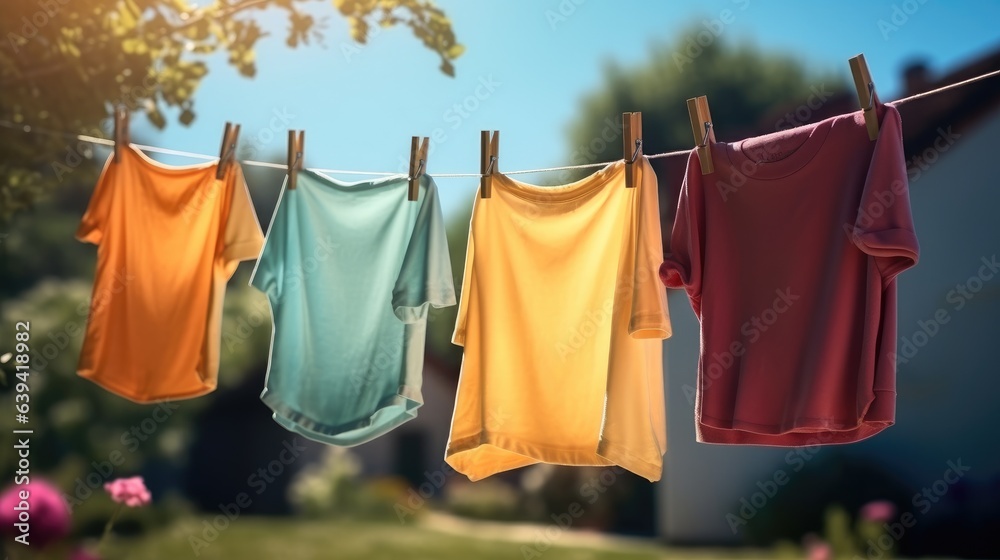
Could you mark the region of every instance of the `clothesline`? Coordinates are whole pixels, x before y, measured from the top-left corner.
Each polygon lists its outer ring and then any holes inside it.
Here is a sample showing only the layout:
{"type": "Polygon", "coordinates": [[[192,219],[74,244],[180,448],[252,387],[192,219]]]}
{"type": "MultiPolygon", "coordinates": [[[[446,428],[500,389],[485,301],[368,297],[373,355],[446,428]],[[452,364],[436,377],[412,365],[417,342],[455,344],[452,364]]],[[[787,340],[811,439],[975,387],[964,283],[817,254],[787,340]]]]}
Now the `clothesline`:
{"type": "MultiPolygon", "coordinates": [[[[115,141],[88,135],[79,135],[51,130],[38,127],[20,126],[9,121],[0,121],[0,126],[25,132],[65,137],[94,144],[113,147],[115,141]]],[[[207,160],[217,160],[218,156],[134,143],[130,145],[144,151],[207,160]]],[[[600,162],[594,163],[523,170],[503,171],[508,175],[546,172],[601,167],[606,166],[614,162],[600,162]]],[[[310,167],[309,170],[324,173],[376,176],[384,176],[403,175],[403,173],[344,170],[310,167]]],[[[287,170],[287,165],[278,163],[250,160],[241,160],[241,165],[287,170]]],[[[434,173],[434,178],[440,178],[480,177],[480,173],[434,173]]],[[[647,159],[653,159],[677,155],[687,154],[690,150],[679,150],[677,151],[647,155],[647,159]]]]}
{"type": "MultiPolygon", "coordinates": [[[[0,126],[24,132],[59,136],[99,145],[113,146],[115,141],[88,135],[81,135],[57,131],[0,120],[0,126]]],[[[890,105],[898,106],[912,101],[957,88],[1000,75],[1000,70],[996,70],[975,77],[886,103],[890,105]]],[[[218,156],[202,154],[167,148],[132,143],[131,145],[143,151],[207,160],[218,160],[218,156]]],[[[503,171],[505,175],[525,174],[604,167],[614,162],[613,161],[512,171],[503,171]]],[[[345,170],[321,168],[306,168],[315,172],[350,175],[383,176],[404,175],[404,173],[345,170]]],[[[241,165],[287,170],[286,164],[251,160],[241,160],[241,165]]],[[[481,173],[434,173],[434,178],[481,178],[481,173]]],[[[691,149],[645,155],[648,160],[689,154],[691,149]]]]}

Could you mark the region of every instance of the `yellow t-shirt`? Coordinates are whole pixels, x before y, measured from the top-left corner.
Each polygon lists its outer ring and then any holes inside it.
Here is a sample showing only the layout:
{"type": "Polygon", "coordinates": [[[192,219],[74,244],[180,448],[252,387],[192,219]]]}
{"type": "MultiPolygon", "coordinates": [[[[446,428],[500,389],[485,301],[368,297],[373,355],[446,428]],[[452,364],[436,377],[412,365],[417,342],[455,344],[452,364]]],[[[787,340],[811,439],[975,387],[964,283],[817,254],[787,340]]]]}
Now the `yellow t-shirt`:
{"type": "Polygon", "coordinates": [[[585,179],[561,187],[536,187],[500,175],[495,178],[491,199],[475,198],[459,311],[453,342],[466,348],[445,461],[472,480],[539,462],[572,465],[618,465],[652,481],[660,479],[666,443],[661,340],[671,335],[665,292],[657,273],[663,260],[656,177],[646,158],[635,164],[639,177],[635,188],[626,188],[624,162],[613,163],[585,179]]]}
{"type": "Polygon", "coordinates": [[[75,236],[81,241],[98,245],[98,260],[84,343],[78,365],[78,374],[123,397],[141,403],[194,397],[212,391],[217,384],[222,306],[226,284],[241,260],[257,258],[264,240],[249,198],[241,169],[237,163],[229,164],[222,180],[216,179],[217,162],[180,167],[162,165],[130,146],[122,151],[119,164],[108,160],[75,236]]]}

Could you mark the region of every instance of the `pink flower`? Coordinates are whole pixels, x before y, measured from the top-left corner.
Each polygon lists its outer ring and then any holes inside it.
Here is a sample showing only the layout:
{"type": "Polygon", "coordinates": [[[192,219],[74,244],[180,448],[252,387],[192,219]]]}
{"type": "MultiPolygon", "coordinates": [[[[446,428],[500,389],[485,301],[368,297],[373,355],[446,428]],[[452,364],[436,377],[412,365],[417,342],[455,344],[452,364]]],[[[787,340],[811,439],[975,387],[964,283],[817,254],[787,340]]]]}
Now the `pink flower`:
{"type": "Polygon", "coordinates": [[[73,551],[68,560],[101,560],[99,556],[95,553],[89,551],[84,548],[80,547],[73,551]]]}
{"type": "Polygon", "coordinates": [[[892,502],[885,500],[877,500],[865,504],[860,510],[860,517],[865,520],[877,523],[885,523],[890,521],[895,518],[896,512],[896,507],[892,502]]]}
{"type": "Polygon", "coordinates": [[[808,560],[832,560],[832,550],[829,544],[822,541],[818,541],[811,544],[807,549],[808,560]]]}
{"type": "Polygon", "coordinates": [[[20,518],[27,514],[30,527],[29,544],[40,548],[59,540],[70,531],[70,511],[59,489],[47,481],[37,479],[29,484],[7,487],[0,495],[0,533],[14,537],[22,534],[14,524],[23,522],[20,518]],[[22,492],[26,492],[27,500],[22,500],[22,492]],[[26,503],[27,511],[23,510],[26,503]]]}
{"type": "Polygon", "coordinates": [[[142,476],[135,476],[137,477],[123,478],[114,480],[105,484],[104,487],[111,497],[114,502],[125,505],[129,507],[139,507],[150,503],[151,499],[151,494],[145,486],[142,476]]]}

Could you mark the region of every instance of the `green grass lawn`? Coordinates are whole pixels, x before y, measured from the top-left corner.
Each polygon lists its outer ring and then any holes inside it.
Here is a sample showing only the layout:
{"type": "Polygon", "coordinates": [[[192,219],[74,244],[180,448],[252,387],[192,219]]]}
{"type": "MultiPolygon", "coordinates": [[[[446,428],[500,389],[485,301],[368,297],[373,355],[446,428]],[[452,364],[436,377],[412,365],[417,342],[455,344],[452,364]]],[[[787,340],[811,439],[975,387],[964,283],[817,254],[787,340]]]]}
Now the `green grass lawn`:
{"type": "Polygon", "coordinates": [[[141,538],[117,538],[109,549],[108,560],[174,560],[186,558],[238,560],[274,559],[287,560],[325,559],[348,560],[519,560],[537,558],[548,560],[617,560],[759,558],[772,557],[761,552],[715,551],[676,551],[642,541],[607,539],[603,537],[564,532],[549,527],[548,539],[535,537],[543,536],[544,527],[512,529],[503,535],[496,534],[496,526],[485,526],[477,532],[474,525],[442,530],[432,529],[422,524],[367,523],[347,521],[246,517],[237,520],[195,553],[190,540],[202,538],[202,519],[184,520],[163,531],[141,538]]]}

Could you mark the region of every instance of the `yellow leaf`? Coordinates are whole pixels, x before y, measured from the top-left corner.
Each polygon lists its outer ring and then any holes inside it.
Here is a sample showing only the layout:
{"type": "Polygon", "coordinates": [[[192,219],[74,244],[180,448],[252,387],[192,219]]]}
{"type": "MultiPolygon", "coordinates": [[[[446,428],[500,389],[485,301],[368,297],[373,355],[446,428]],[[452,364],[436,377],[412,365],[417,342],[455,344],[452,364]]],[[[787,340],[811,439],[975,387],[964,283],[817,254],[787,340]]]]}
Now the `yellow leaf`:
{"type": "Polygon", "coordinates": [[[138,21],[128,8],[123,6],[118,12],[120,28],[124,30],[129,30],[135,27],[138,21]]]}

